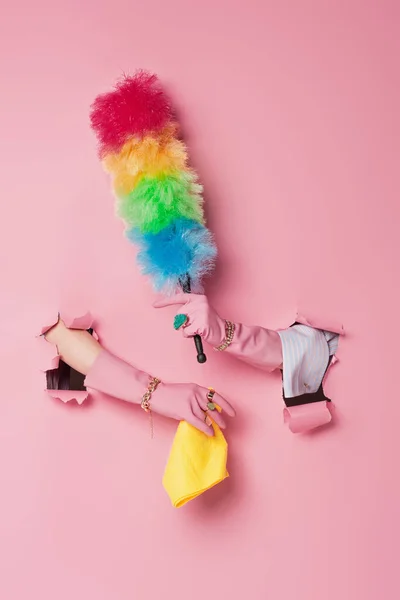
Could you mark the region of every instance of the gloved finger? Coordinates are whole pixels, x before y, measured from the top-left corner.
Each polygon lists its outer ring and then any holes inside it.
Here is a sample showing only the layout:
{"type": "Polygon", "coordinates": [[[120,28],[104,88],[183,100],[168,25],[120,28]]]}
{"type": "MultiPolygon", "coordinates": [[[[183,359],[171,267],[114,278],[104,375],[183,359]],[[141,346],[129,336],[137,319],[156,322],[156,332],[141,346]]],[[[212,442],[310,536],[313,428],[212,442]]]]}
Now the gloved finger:
{"type": "Polygon", "coordinates": [[[186,338],[190,338],[195,336],[196,335],[202,335],[197,326],[189,321],[189,324],[181,328],[184,337],[186,338]]]}
{"type": "Polygon", "coordinates": [[[210,425],[207,425],[205,421],[205,415],[200,409],[201,417],[197,416],[197,411],[193,408],[191,413],[192,414],[188,416],[187,421],[196,428],[204,433],[211,438],[214,434],[214,431],[210,420],[210,425]]]}
{"type": "MultiPolygon", "coordinates": [[[[225,412],[228,416],[233,417],[237,414],[236,413],[234,409],[230,403],[224,398],[219,394],[215,391],[212,401],[221,408],[223,412],[225,412]]],[[[209,391],[208,389],[207,392],[209,391]]]]}
{"type": "Polygon", "coordinates": [[[208,400],[200,397],[197,397],[198,404],[204,415],[205,412],[221,429],[226,429],[226,424],[225,420],[218,410],[216,409],[212,411],[207,408],[207,404],[208,400]]]}
{"type": "Polygon", "coordinates": [[[178,293],[176,295],[155,301],[153,304],[153,308],[161,308],[169,306],[178,305],[184,305],[191,301],[192,295],[183,293],[178,293]]]}
{"type": "Polygon", "coordinates": [[[191,406],[193,414],[203,423],[205,423],[208,428],[212,430],[213,430],[212,425],[212,421],[206,412],[201,409],[201,406],[198,398],[195,394],[192,399],[191,406]]]}
{"type": "Polygon", "coordinates": [[[222,429],[226,429],[226,424],[225,420],[221,414],[218,410],[213,410],[215,411],[208,411],[207,413],[214,422],[222,429]]]}

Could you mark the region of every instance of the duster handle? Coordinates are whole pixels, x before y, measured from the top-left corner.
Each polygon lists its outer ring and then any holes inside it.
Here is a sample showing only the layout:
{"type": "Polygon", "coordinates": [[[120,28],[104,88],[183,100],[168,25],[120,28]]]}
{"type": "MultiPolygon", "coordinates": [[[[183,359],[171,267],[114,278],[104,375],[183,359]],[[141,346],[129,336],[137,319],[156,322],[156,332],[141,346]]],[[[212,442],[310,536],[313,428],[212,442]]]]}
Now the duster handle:
{"type": "MultiPolygon", "coordinates": [[[[200,335],[196,335],[193,337],[197,355],[197,360],[200,364],[204,364],[207,360],[203,347],[202,339],[200,335]]],[[[184,293],[191,293],[191,284],[189,274],[181,282],[182,289],[184,293]]]]}

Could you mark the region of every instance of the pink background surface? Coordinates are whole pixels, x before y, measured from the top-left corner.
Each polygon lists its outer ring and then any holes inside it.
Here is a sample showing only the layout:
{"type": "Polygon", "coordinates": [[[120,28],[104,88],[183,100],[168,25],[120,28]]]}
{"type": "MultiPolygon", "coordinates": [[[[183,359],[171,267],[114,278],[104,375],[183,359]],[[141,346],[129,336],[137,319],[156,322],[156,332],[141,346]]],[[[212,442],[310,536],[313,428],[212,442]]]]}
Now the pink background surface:
{"type": "Polygon", "coordinates": [[[1,312],[0,333],[1,396],[0,401],[0,596],[6,600],[80,600],[177,599],[212,597],[289,600],[394,600],[400,596],[396,557],[400,532],[398,467],[400,414],[397,381],[399,214],[399,8],[395,1],[295,2],[205,0],[194,5],[183,0],[62,2],[15,0],[4,8],[0,23],[2,207],[0,225],[1,312]],[[277,327],[298,308],[312,317],[341,319],[349,335],[341,343],[341,360],[329,377],[327,389],[336,402],[336,427],[304,438],[294,436],[283,426],[279,376],[268,378],[223,356],[212,356],[206,366],[196,365],[192,347],[171,330],[172,312],[151,309],[152,293],[137,271],[132,248],[122,237],[122,225],[114,218],[109,184],[98,163],[88,121],[88,106],[97,93],[108,89],[119,73],[141,67],[156,70],[169,87],[180,106],[193,161],[207,189],[207,215],[221,251],[218,269],[208,291],[224,317],[277,327]],[[156,440],[150,441],[147,417],[133,407],[97,396],[80,407],[51,400],[42,392],[43,377],[36,367],[33,336],[61,300],[89,308],[98,320],[97,331],[107,348],[170,381],[192,380],[221,389],[237,406],[239,415],[229,432],[231,479],[182,510],[172,509],[160,480],[176,425],[156,418],[156,440]],[[167,353],[153,341],[157,336],[170,347],[167,353]]]}

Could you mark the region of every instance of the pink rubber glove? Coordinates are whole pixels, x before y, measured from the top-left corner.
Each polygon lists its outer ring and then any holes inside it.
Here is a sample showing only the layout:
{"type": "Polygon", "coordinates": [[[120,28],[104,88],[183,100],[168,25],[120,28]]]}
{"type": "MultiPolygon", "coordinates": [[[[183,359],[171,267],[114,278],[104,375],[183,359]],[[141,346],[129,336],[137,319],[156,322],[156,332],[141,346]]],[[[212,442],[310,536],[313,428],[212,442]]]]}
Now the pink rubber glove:
{"type": "MultiPolygon", "coordinates": [[[[223,430],[226,426],[224,418],[217,410],[206,412],[208,389],[202,387],[195,384],[172,384],[160,383],[152,395],[150,405],[153,412],[179,421],[183,419],[209,436],[214,435],[210,416],[223,430]]],[[[95,360],[85,379],[85,386],[122,400],[140,405],[149,382],[149,375],[120,359],[103,349],[95,360]]],[[[235,417],[235,412],[231,405],[223,398],[215,392],[214,401],[228,416],[235,417]]]]}
{"type": "MultiPolygon", "coordinates": [[[[278,333],[258,326],[248,326],[241,324],[235,324],[235,333],[232,342],[224,352],[233,355],[247,363],[269,372],[281,367],[283,359],[282,354],[282,344],[278,333]]],[[[210,305],[205,295],[185,294],[181,293],[169,298],[158,301],[153,305],[158,308],[174,305],[179,305],[180,307],[177,313],[187,315],[188,323],[180,329],[185,337],[192,337],[197,334],[201,336],[204,341],[216,348],[225,340],[225,322],[210,305]]]]}
{"type": "MultiPolygon", "coordinates": [[[[281,367],[285,377],[285,370],[283,359],[282,337],[284,338],[287,357],[290,394],[284,402],[288,404],[284,409],[284,418],[293,433],[305,432],[330,422],[332,417],[326,401],[308,403],[304,397],[305,403],[290,405],[289,400],[299,394],[294,394],[292,388],[298,390],[292,383],[297,383],[304,369],[308,364],[300,352],[300,346],[305,353],[304,345],[295,340],[301,333],[308,338],[319,340],[319,345],[310,341],[309,346],[312,352],[320,351],[318,368],[324,370],[324,360],[328,366],[329,352],[329,347],[326,339],[324,345],[325,332],[306,326],[301,331],[301,326],[290,328],[279,333],[259,326],[247,326],[240,324],[235,324],[235,331],[232,342],[224,351],[254,366],[269,372],[281,367]]],[[[180,306],[177,314],[186,315],[188,319],[186,324],[181,329],[185,337],[190,337],[197,334],[214,347],[220,346],[225,337],[225,322],[209,304],[205,295],[179,294],[173,297],[156,302],[154,306],[158,308],[174,305],[180,306]]]]}

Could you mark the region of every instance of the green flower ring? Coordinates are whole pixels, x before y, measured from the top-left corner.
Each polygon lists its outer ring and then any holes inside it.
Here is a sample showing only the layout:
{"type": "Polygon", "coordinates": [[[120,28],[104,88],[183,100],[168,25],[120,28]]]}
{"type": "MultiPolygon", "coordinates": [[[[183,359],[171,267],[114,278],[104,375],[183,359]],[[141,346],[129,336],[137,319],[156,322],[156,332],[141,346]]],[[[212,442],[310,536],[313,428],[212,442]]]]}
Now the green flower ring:
{"type": "Polygon", "coordinates": [[[189,320],[188,315],[184,314],[177,314],[174,318],[174,330],[178,330],[187,325],[189,320]]]}

